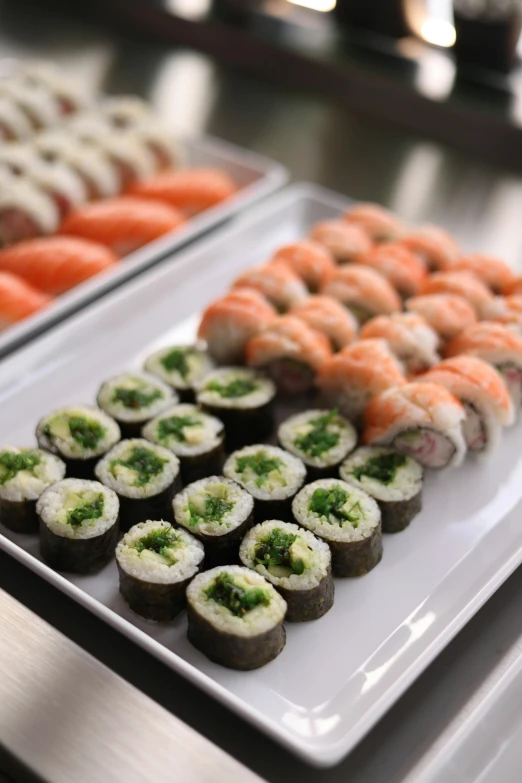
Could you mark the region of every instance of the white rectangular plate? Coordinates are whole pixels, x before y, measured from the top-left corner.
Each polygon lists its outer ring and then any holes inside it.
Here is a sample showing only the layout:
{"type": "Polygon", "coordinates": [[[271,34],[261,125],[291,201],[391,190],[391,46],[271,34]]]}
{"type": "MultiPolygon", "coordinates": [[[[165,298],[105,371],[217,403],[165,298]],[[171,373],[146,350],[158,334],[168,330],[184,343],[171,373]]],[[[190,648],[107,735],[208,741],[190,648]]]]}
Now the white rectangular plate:
{"type": "MultiPolygon", "coordinates": [[[[423,511],[405,532],[385,538],[383,562],[368,575],[356,580],[337,580],[334,608],[317,623],[287,626],[287,647],[275,661],[255,672],[240,673],[215,666],[187,642],[184,615],[168,625],[154,625],[136,618],[119,597],[116,570],[112,564],[96,577],[61,577],[39,561],[37,540],[3,531],[1,547],[165,662],[311,763],[328,767],[341,760],[522,560],[522,528],[516,508],[522,493],[521,429],[519,425],[506,432],[499,450],[489,461],[470,460],[458,471],[431,473],[426,481],[423,511]]],[[[336,215],[349,201],[310,185],[292,186],[240,220],[177,257],[175,262],[156,267],[70,319],[0,364],[0,430],[2,443],[32,443],[35,423],[43,413],[69,402],[93,402],[100,381],[122,368],[138,367],[150,350],[175,339],[193,338],[198,311],[224,290],[242,269],[267,259],[278,246],[303,236],[314,221],[336,215]]]]}
{"type": "Polygon", "coordinates": [[[172,253],[282,186],[287,180],[287,172],[283,166],[266,158],[216,138],[202,136],[185,140],[183,144],[186,165],[192,167],[217,167],[228,173],[239,186],[238,193],[225,202],[207,210],[191,219],[182,227],[161,237],[127,256],[114,266],[79,285],[57,298],[50,306],[23,321],[0,333],[0,357],[4,356],[69,315],[123,282],[133,277],[162,258],[172,253]]]}

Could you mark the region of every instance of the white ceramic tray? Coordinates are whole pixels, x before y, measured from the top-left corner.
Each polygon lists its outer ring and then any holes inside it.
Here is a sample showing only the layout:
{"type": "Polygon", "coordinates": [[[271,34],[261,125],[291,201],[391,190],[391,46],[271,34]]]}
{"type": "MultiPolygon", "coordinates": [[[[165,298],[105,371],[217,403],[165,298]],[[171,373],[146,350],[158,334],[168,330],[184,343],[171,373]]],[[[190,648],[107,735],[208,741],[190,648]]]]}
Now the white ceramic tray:
{"type": "Polygon", "coordinates": [[[77,286],[56,299],[51,306],[0,333],[0,357],[4,356],[75,311],[134,276],[164,257],[176,251],[204,233],[216,227],[250,205],[255,203],[285,184],[288,178],[286,169],[281,165],[266,158],[216,138],[203,136],[182,141],[186,165],[193,167],[217,167],[230,174],[239,187],[238,193],[230,199],[187,221],[186,225],[152,242],[121,260],[117,265],[77,286]]]}
{"type": "MultiPolygon", "coordinates": [[[[522,560],[522,528],[516,507],[522,495],[521,425],[507,431],[499,449],[490,462],[470,460],[458,471],[432,473],[426,480],[424,510],[405,532],[385,538],[383,561],[373,572],[358,580],[337,580],[334,609],[316,623],[288,626],[287,647],[275,661],[253,673],[237,673],[211,663],[187,642],[185,616],[165,626],[150,624],[134,616],[119,597],[115,565],[108,566],[98,577],[67,578],[57,574],[39,561],[37,540],[2,531],[0,546],[166,663],[308,761],[321,766],[331,766],[346,755],[522,560]]],[[[148,351],[173,339],[187,339],[193,337],[199,310],[224,290],[241,269],[263,261],[281,244],[302,237],[314,221],[338,214],[348,201],[311,185],[291,186],[245,217],[176,257],[175,263],[158,266],[87,308],[0,364],[0,442],[17,444],[32,443],[35,423],[43,413],[65,403],[93,401],[100,380],[120,369],[139,366],[148,351]]]]}

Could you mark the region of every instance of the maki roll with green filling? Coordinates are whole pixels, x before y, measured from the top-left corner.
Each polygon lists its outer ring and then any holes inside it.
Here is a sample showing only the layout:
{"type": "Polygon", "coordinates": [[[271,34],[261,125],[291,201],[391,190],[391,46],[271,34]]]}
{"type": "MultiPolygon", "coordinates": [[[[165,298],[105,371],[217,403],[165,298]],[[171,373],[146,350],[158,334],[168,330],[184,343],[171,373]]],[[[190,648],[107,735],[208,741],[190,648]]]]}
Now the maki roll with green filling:
{"type": "Polygon", "coordinates": [[[355,448],[357,441],[357,433],[352,424],[335,410],[309,410],[290,417],[280,425],[278,432],[278,438],[282,447],[302,460],[307,468],[308,475],[310,479],[335,475],[336,469],[345,457],[355,448]]]}
{"type": "Polygon", "coordinates": [[[381,513],[376,501],[365,492],[354,486],[338,479],[322,479],[307,485],[296,496],[292,505],[293,513],[297,522],[327,542],[331,549],[333,575],[339,577],[354,577],[366,574],[378,564],[382,557],[381,513]]]}
{"type": "Polygon", "coordinates": [[[240,559],[243,564],[259,573],[273,585],[286,601],[288,607],[286,620],[292,622],[300,622],[318,619],[328,612],[334,602],[334,587],[331,570],[331,554],[327,543],[319,539],[312,533],[294,524],[271,519],[255,526],[245,537],[240,548],[240,559]]]}
{"type": "Polygon", "coordinates": [[[207,557],[207,564],[212,565],[237,561],[239,545],[243,537],[253,524],[253,514],[254,502],[252,496],[235,482],[221,476],[213,476],[192,483],[175,497],[173,503],[173,512],[176,523],[189,531],[204,543],[207,557]]]}
{"type": "Polygon", "coordinates": [[[183,403],[169,409],[143,427],[142,435],[148,440],[169,449],[180,459],[182,483],[187,484],[200,478],[220,472],[224,461],[224,425],[220,420],[206,413],[196,406],[188,403],[183,403]]]}
{"type": "Polygon", "coordinates": [[[193,402],[195,398],[195,389],[215,366],[213,361],[204,349],[196,344],[185,346],[170,346],[157,351],[146,359],[145,370],[161,379],[176,391],[182,401],[193,402]]]}
{"type": "Polygon", "coordinates": [[[370,446],[358,449],[343,462],[340,469],[340,475],[343,480],[363,490],[376,500],[381,510],[383,533],[394,533],[404,530],[421,510],[422,500],[423,468],[416,460],[389,447],[370,446]]]}
{"type": "Polygon", "coordinates": [[[187,585],[198,572],[204,560],[204,549],[202,544],[184,530],[173,528],[168,522],[151,520],[134,525],[124,536],[116,547],[116,558],[120,580],[120,593],[132,610],[141,616],[154,621],[167,621],[172,619],[185,607],[185,593],[187,585]]]}
{"type": "Polygon", "coordinates": [[[139,436],[142,427],[145,423],[159,414],[166,408],[178,401],[177,397],[169,386],[159,379],[144,373],[135,372],[121,374],[104,382],[100,388],[97,397],[98,406],[111,416],[119,423],[123,436],[127,438],[139,436]]]}
{"type": "Polygon", "coordinates": [[[270,583],[254,571],[240,566],[219,566],[195,577],[187,588],[188,640],[212,661],[228,668],[240,670],[254,670],[270,662],[283,650],[286,638],[283,622],[287,608],[286,603],[270,583]]]}
{"type": "Polygon", "coordinates": [[[268,445],[252,445],[231,453],[224,466],[224,473],[226,477],[235,481],[245,488],[254,498],[254,516],[256,523],[271,519],[292,520],[292,500],[305,481],[306,468],[300,459],[277,447],[268,445]]]}
{"type": "Polygon", "coordinates": [[[36,436],[39,446],[57,455],[65,462],[67,476],[79,478],[93,478],[95,466],[98,460],[114,446],[121,438],[120,427],[110,416],[96,408],[88,406],[69,406],[57,410],[43,417],[37,425],[36,436]]]}
{"type": "Polygon", "coordinates": [[[224,423],[226,434],[226,446],[228,451],[265,439],[270,436],[273,429],[273,405],[276,393],[275,386],[272,381],[250,369],[229,367],[215,370],[208,374],[197,390],[197,402],[212,415],[216,416],[224,423]]]}
{"type": "Polygon", "coordinates": [[[60,481],[45,490],[39,499],[36,508],[40,521],[40,549],[43,559],[56,570],[86,574],[97,572],[110,561],[114,554],[119,532],[118,520],[119,512],[119,503],[116,493],[96,481],[70,478],[60,481]]]}
{"type": "Polygon", "coordinates": [[[21,448],[6,446],[0,452],[0,522],[7,528],[15,532],[26,533],[36,533],[38,529],[38,518],[36,512],[36,502],[43,492],[51,485],[65,477],[65,463],[56,456],[37,448],[21,448]]]}
{"type": "Polygon", "coordinates": [[[121,441],[96,465],[95,472],[97,477],[103,484],[116,492],[120,501],[120,526],[123,531],[127,531],[134,525],[149,519],[172,519],[172,511],[171,502],[174,495],[181,487],[178,458],[168,450],[143,439],[131,439],[121,441]]]}

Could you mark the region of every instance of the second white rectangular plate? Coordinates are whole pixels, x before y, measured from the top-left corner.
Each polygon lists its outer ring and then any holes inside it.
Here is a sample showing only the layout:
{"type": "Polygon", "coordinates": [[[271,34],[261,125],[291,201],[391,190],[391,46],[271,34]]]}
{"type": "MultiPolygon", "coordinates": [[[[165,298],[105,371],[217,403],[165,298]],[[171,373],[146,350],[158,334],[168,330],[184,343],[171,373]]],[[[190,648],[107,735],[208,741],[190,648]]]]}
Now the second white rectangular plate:
{"type": "MultiPolygon", "coordinates": [[[[518,506],[522,493],[521,425],[506,431],[500,447],[490,460],[468,460],[460,470],[429,474],[425,483],[424,510],[404,533],[385,537],[383,562],[368,575],[356,580],[336,580],[335,607],[314,624],[287,625],[287,646],[277,659],[260,670],[247,673],[230,671],[211,663],[187,642],[185,615],[166,625],[153,625],[137,618],[120,599],[114,563],[95,577],[73,577],[56,574],[39,560],[37,538],[13,535],[4,529],[0,539],[1,547],[169,665],[305,759],[320,766],[334,765],[353,747],[522,560],[522,528],[518,506]]],[[[21,444],[34,443],[34,426],[41,415],[65,403],[93,401],[100,381],[122,368],[139,366],[149,351],[172,340],[193,338],[200,309],[225,290],[240,270],[268,259],[277,246],[304,236],[313,222],[335,215],[348,204],[347,200],[312,186],[293,186],[229,228],[130,283],[58,327],[0,365],[0,442],[21,444]]]]}

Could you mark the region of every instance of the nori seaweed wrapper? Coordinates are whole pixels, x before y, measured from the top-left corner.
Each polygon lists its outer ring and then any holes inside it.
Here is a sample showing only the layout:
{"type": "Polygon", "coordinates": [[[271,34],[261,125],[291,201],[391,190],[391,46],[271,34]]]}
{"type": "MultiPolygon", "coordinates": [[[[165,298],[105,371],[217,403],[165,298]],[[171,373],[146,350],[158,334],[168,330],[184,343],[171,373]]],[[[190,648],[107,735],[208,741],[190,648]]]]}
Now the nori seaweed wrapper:
{"type": "Polygon", "coordinates": [[[318,619],[327,613],[333,605],[334,601],[334,582],[330,571],[317,586],[308,590],[294,590],[274,585],[274,587],[284,599],[287,603],[287,607],[286,621],[293,622],[304,622],[318,619]]]}
{"type": "Polygon", "coordinates": [[[53,568],[57,570],[81,574],[88,574],[95,573],[100,570],[111,560],[114,555],[119,533],[118,519],[105,533],[95,537],[80,539],[73,539],[57,535],[49,529],[44,522],[40,519],[40,549],[43,559],[53,568]]]}
{"type": "Polygon", "coordinates": [[[223,535],[217,536],[202,534],[186,528],[192,535],[203,543],[205,550],[205,570],[219,565],[236,564],[240,562],[238,553],[241,542],[244,537],[254,524],[254,514],[252,511],[242,524],[223,535]]]}
{"type": "Polygon", "coordinates": [[[224,445],[223,440],[217,446],[205,453],[192,456],[178,456],[180,463],[180,471],[183,484],[187,485],[197,480],[214,475],[219,475],[222,471],[223,464],[225,459],[224,445]]]}
{"type": "Polygon", "coordinates": [[[368,573],[381,561],[383,552],[381,524],[380,522],[370,536],[361,540],[350,542],[334,541],[328,540],[332,555],[332,569],[334,577],[357,577],[368,573]]]}
{"type": "Polygon", "coordinates": [[[290,497],[283,499],[267,500],[254,498],[254,520],[256,524],[267,520],[276,519],[288,522],[295,522],[292,511],[292,503],[293,499],[301,487],[298,487],[295,493],[290,497]]]}
{"type": "Polygon", "coordinates": [[[397,501],[388,501],[376,500],[381,510],[382,526],[383,532],[389,534],[400,532],[407,528],[412,520],[422,510],[422,487],[419,492],[411,498],[407,500],[397,501]]]}
{"type": "Polygon", "coordinates": [[[145,498],[129,498],[117,492],[120,503],[120,528],[122,532],[126,532],[137,523],[149,520],[161,520],[173,522],[172,500],[175,494],[181,490],[181,476],[178,474],[172,484],[158,494],[145,498]]]}
{"type": "Polygon", "coordinates": [[[31,500],[13,501],[0,498],[0,523],[13,532],[30,534],[38,533],[39,520],[36,511],[36,500],[31,500]]]}
{"type": "Polygon", "coordinates": [[[167,584],[149,582],[131,575],[117,562],[120,579],[120,592],[124,600],[135,613],[147,619],[162,622],[171,620],[183,610],[186,604],[186,588],[194,576],[181,581],[167,584]]]}
{"type": "Polygon", "coordinates": [[[228,452],[234,451],[244,446],[264,441],[270,438],[274,428],[274,403],[273,398],[263,405],[253,408],[229,408],[201,403],[202,409],[222,421],[225,429],[225,447],[228,452]]]}

